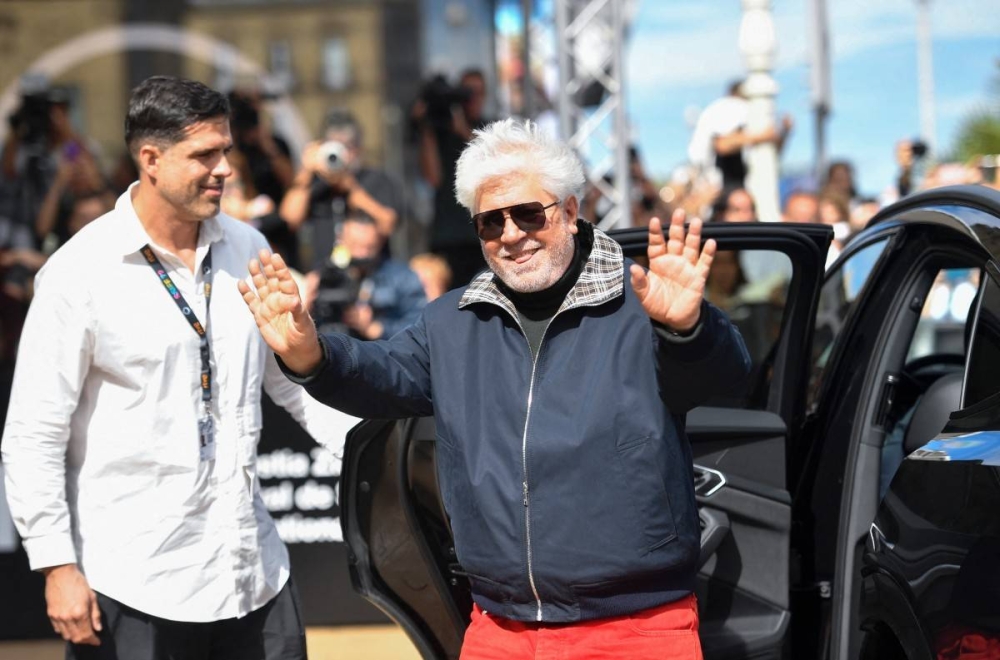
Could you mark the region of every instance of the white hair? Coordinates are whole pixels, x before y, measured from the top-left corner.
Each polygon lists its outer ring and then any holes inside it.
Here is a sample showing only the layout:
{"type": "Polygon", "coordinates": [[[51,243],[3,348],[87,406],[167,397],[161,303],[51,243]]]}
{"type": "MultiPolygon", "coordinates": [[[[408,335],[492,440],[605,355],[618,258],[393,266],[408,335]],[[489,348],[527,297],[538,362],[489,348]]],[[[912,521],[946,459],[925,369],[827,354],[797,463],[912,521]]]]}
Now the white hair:
{"type": "Polygon", "coordinates": [[[536,123],[526,120],[522,122],[509,118],[494,122],[474,132],[474,137],[461,154],[456,166],[455,191],[457,201],[471,212],[475,212],[478,191],[488,182],[512,176],[534,176],[545,190],[563,201],[572,195],[579,200],[585,181],[583,167],[573,150],[566,144],[542,132],[536,123]]]}

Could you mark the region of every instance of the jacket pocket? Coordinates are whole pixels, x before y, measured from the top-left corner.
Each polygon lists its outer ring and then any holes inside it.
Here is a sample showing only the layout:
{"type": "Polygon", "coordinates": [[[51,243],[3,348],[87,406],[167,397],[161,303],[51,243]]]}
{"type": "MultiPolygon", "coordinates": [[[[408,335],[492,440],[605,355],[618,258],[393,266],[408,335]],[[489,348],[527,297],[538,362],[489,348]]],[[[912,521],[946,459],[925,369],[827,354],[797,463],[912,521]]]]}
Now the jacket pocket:
{"type": "Polygon", "coordinates": [[[451,571],[456,575],[463,577],[469,580],[473,593],[479,594],[499,603],[510,603],[511,601],[509,590],[506,586],[495,580],[460,569],[451,571]]]}
{"type": "Polygon", "coordinates": [[[663,456],[650,436],[619,440],[616,447],[617,468],[624,495],[629,501],[627,511],[631,513],[636,534],[634,545],[641,557],[675,540],[677,535],[671,505],[664,482],[664,472],[661,466],[663,456]]]}

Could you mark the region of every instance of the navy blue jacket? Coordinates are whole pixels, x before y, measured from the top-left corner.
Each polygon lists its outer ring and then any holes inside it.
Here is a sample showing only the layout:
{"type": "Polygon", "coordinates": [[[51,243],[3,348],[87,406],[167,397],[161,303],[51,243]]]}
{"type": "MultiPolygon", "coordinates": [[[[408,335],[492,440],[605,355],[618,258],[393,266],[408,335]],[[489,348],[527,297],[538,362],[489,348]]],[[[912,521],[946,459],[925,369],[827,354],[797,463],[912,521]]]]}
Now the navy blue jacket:
{"type": "Polygon", "coordinates": [[[313,397],[357,417],[384,418],[435,415],[438,471],[445,507],[451,519],[459,562],[470,577],[474,600],[492,614],[523,621],[568,622],[626,614],[673,601],[693,591],[700,540],[689,443],[684,433],[684,414],[712,395],[733,390],[744,381],[751,364],[741,337],[722,312],[706,304],[694,336],[669,340],[653,326],[625,279],[627,264],[617,243],[594,229],[593,248],[578,280],[547,329],[535,362],[512,305],[485,271],[464,289],[455,290],[428,305],[417,323],[389,340],[363,343],[338,334],[321,337],[327,357],[317,373],[304,382],[313,397]]]}

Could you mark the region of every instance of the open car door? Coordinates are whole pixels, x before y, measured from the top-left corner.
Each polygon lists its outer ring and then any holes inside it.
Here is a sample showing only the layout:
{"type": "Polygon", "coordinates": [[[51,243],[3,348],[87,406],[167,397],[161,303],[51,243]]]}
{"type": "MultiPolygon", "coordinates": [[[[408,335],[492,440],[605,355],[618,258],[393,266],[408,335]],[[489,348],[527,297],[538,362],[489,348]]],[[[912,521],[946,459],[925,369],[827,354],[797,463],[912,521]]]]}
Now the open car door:
{"type": "MultiPolygon", "coordinates": [[[[702,527],[702,548],[697,588],[705,659],[778,658],[790,632],[790,565],[791,503],[787,467],[803,414],[813,318],[831,233],[829,227],[770,223],[724,224],[706,224],[703,235],[716,240],[719,248],[709,280],[707,298],[728,313],[743,335],[753,360],[753,374],[743,395],[717,400],[688,413],[687,428],[695,463],[694,476],[702,527]]],[[[461,574],[437,485],[433,418],[398,421],[370,420],[358,426],[348,437],[341,481],[341,514],[354,588],[404,628],[424,658],[458,658],[472,606],[468,582],[461,574]]],[[[643,262],[648,231],[632,229],[612,233],[630,258],[643,262]]]]}

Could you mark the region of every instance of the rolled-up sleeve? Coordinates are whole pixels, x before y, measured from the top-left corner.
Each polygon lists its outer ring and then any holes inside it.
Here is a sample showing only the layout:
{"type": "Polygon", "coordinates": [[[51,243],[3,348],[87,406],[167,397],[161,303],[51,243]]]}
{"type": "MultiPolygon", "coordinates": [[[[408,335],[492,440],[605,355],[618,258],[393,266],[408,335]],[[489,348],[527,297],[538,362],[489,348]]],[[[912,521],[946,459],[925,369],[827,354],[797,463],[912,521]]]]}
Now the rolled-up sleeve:
{"type": "Polygon", "coordinates": [[[94,338],[92,304],[89,296],[70,273],[48,272],[44,268],[36,279],[35,297],[31,305],[23,328],[2,444],[2,454],[8,503],[16,527],[23,540],[33,570],[77,561],[73,543],[71,517],[66,498],[66,455],[71,423],[92,358],[94,338]]]}

